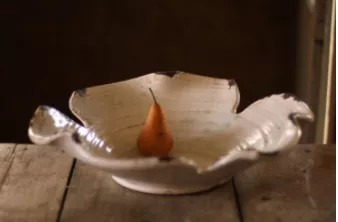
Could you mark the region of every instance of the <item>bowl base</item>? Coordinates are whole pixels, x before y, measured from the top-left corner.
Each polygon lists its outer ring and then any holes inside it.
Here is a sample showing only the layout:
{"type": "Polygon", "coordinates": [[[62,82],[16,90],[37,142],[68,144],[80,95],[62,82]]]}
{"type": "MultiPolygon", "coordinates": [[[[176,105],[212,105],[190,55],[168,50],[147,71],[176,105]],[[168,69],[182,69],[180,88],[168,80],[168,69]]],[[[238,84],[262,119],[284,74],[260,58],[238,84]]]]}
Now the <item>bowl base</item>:
{"type": "Polygon", "coordinates": [[[216,184],[210,185],[202,185],[190,187],[179,187],[181,188],[175,187],[170,187],[156,184],[152,184],[139,181],[130,180],[123,178],[112,176],[113,180],[118,184],[126,188],[136,191],[149,194],[168,195],[173,195],[188,194],[201,192],[210,190],[211,189],[221,185],[227,182],[229,180],[228,179],[216,184]]]}

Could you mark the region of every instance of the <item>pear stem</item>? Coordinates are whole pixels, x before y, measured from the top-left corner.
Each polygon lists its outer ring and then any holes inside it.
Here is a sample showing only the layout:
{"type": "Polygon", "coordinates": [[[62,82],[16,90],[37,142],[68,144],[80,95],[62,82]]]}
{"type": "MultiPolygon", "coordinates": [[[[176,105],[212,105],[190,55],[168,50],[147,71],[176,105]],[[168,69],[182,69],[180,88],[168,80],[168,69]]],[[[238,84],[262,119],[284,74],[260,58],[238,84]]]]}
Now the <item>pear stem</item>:
{"type": "Polygon", "coordinates": [[[151,88],[149,88],[149,90],[152,96],[155,103],[157,103],[156,97],[155,96],[151,88]]]}

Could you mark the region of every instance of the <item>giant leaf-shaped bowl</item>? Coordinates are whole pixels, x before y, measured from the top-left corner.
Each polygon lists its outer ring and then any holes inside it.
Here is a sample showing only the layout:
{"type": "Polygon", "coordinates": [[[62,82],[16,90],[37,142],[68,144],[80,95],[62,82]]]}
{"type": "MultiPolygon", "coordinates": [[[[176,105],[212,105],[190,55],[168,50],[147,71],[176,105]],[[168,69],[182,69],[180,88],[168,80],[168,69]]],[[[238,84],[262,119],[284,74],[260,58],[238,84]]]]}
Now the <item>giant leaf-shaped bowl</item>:
{"type": "Polygon", "coordinates": [[[52,107],[44,106],[38,107],[31,120],[28,132],[32,141],[37,144],[46,144],[63,149],[70,155],[85,163],[102,170],[108,171],[116,182],[131,189],[148,193],[165,194],[178,194],[195,192],[205,190],[227,181],[238,172],[252,165],[268,154],[282,153],[290,149],[299,141],[301,134],[301,128],[297,119],[313,120],[313,114],[307,105],[295,97],[288,94],[272,95],[257,101],[240,113],[236,112],[240,97],[236,83],[232,80],[219,79],[180,72],[175,72],[170,76],[160,73],[154,73],[123,81],[75,91],[72,95],[69,102],[71,111],[80,119],[84,126],[78,124],[52,107]],[[149,92],[149,87],[153,90],[165,114],[168,125],[174,137],[174,146],[168,157],[146,157],[141,155],[136,146],[137,137],[153,102],[149,92]]]}

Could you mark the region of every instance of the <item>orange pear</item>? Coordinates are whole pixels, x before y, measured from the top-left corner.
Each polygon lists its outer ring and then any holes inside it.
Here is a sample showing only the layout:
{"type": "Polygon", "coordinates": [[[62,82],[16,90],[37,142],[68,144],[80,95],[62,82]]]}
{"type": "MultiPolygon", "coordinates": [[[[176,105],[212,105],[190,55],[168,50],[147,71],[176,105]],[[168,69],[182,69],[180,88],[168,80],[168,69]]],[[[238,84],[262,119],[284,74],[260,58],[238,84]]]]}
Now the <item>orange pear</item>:
{"type": "Polygon", "coordinates": [[[150,108],[149,112],[144,125],[139,135],[137,142],[137,146],[141,153],[148,156],[152,155],[155,156],[167,156],[173,146],[173,139],[171,134],[167,126],[164,114],[154,95],[153,90],[149,89],[153,98],[154,102],[150,108]]]}

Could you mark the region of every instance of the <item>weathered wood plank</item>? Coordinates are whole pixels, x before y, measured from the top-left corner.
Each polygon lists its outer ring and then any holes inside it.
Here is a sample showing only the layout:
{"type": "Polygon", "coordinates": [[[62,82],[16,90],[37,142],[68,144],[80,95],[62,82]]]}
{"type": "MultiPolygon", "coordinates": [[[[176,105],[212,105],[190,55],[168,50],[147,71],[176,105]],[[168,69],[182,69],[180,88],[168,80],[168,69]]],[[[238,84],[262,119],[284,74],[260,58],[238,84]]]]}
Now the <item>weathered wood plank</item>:
{"type": "Polygon", "coordinates": [[[335,145],[328,146],[322,145],[303,145],[298,147],[295,151],[286,156],[277,158],[266,162],[260,163],[238,175],[235,180],[241,206],[244,221],[253,222],[276,221],[280,222],[285,221],[300,221],[305,222],[309,221],[313,222],[322,221],[335,221],[335,145]]]}
{"type": "Polygon", "coordinates": [[[212,221],[215,222],[220,221],[239,222],[235,198],[231,182],[228,183],[211,191],[193,195],[171,196],[165,196],[149,195],[140,193],[126,189],[117,184],[112,180],[111,175],[105,172],[99,171],[81,163],[77,163],[67,197],[61,219],[62,222],[81,222],[102,221],[127,222],[136,221],[159,222],[189,221],[198,222],[212,221]]]}
{"type": "Polygon", "coordinates": [[[72,163],[72,159],[61,152],[47,147],[43,147],[32,145],[18,145],[9,150],[9,145],[0,145],[0,159],[5,161],[1,163],[0,172],[0,176],[3,175],[2,185],[0,188],[0,222],[11,221],[31,221],[37,222],[56,221],[58,212],[65,188],[66,183],[72,163]]]}
{"type": "Polygon", "coordinates": [[[0,147],[0,189],[2,185],[3,184],[5,175],[6,175],[11,164],[13,159],[13,156],[16,144],[1,144],[0,147]]]}

